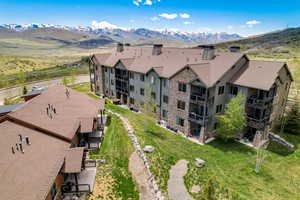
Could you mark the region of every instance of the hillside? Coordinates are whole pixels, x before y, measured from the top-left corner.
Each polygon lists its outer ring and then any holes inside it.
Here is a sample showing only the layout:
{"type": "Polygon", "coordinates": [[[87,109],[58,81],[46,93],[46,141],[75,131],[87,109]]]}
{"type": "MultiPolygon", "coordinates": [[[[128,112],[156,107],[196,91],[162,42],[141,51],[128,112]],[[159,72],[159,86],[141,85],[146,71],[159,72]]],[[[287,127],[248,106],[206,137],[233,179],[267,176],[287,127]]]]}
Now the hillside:
{"type": "Polygon", "coordinates": [[[216,46],[224,50],[228,48],[229,46],[233,45],[237,45],[241,46],[241,50],[246,53],[253,56],[260,56],[273,58],[286,59],[290,58],[299,57],[300,49],[300,27],[296,28],[291,28],[279,31],[264,34],[251,37],[227,42],[218,43],[216,46]]]}

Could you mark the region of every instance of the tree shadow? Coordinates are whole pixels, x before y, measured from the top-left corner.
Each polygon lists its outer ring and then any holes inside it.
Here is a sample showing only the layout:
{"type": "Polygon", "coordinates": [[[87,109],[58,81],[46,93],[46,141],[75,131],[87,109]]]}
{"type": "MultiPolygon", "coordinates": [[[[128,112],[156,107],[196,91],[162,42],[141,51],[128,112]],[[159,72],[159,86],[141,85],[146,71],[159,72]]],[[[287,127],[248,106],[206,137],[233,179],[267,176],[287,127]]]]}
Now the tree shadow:
{"type": "Polygon", "coordinates": [[[255,153],[255,150],[252,148],[244,144],[242,144],[238,142],[233,139],[223,140],[225,139],[220,138],[216,138],[214,141],[209,143],[208,145],[209,145],[220,150],[224,152],[234,152],[246,154],[251,154],[255,153]]]}

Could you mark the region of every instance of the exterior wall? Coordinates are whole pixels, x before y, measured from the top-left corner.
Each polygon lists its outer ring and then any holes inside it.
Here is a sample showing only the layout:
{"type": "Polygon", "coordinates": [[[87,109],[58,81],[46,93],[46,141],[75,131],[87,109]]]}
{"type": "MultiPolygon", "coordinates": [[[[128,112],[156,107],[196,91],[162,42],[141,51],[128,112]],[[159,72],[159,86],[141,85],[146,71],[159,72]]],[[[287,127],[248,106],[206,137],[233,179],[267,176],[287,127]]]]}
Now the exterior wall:
{"type": "Polygon", "coordinates": [[[177,129],[182,132],[186,134],[186,135],[189,134],[189,128],[190,130],[189,123],[188,119],[189,113],[190,91],[191,87],[189,83],[198,77],[196,75],[190,68],[186,68],[177,74],[171,79],[170,84],[170,91],[169,96],[171,97],[169,100],[169,108],[168,106],[169,114],[168,125],[177,129]],[[185,102],[185,110],[183,110],[177,109],[177,103],[178,99],[185,102]],[[186,83],[186,92],[182,92],[178,90],[178,84],[179,82],[186,83]],[[176,116],[180,117],[184,119],[184,125],[183,127],[176,124],[176,116]]]}
{"type": "MultiPolygon", "coordinates": [[[[54,182],[56,186],[57,195],[55,196],[57,196],[55,200],[61,200],[61,186],[63,185],[64,179],[62,174],[60,172],[56,177],[54,182]]],[[[49,188],[49,192],[45,200],[52,200],[52,196],[51,195],[50,190],[49,188]]],[[[51,186],[52,188],[52,185],[51,186]]]]}
{"type": "Polygon", "coordinates": [[[95,62],[94,60],[91,64],[93,65],[91,66],[93,69],[94,75],[93,80],[90,81],[94,83],[94,89],[96,94],[100,96],[104,94],[104,89],[103,91],[104,86],[103,81],[104,81],[103,72],[103,67],[101,66],[97,66],[99,65],[94,64],[95,62]]]}
{"type": "Polygon", "coordinates": [[[146,97],[140,94],[140,90],[141,88],[145,89],[145,84],[147,80],[146,79],[146,75],[144,74],[144,79],[145,77],[144,81],[142,81],[140,80],[140,76],[143,75],[143,74],[139,73],[131,72],[133,75],[133,80],[131,77],[129,80],[129,85],[135,86],[134,87],[134,91],[129,91],[130,95],[129,93],[130,98],[133,98],[134,100],[134,104],[130,104],[130,103],[128,100],[129,105],[134,108],[136,109],[140,109],[141,105],[141,103],[145,101],[144,98],[146,97]]]}
{"type": "MultiPolygon", "coordinates": [[[[160,102],[161,100],[161,104],[160,115],[163,120],[163,117],[163,110],[167,111],[168,115],[167,113],[168,117],[170,112],[169,109],[169,105],[172,97],[170,95],[170,81],[171,80],[162,78],[160,79],[161,81],[161,93],[160,98],[161,98],[160,102]],[[168,101],[168,103],[164,103],[163,100],[163,96],[168,96],[169,103],[168,101]],[[164,82],[165,80],[165,84],[164,86],[164,82]]],[[[165,120],[167,120],[167,118],[164,119],[165,120]]]]}
{"type": "Polygon", "coordinates": [[[291,83],[291,79],[286,68],[284,66],[279,72],[279,77],[281,81],[281,82],[277,79],[275,83],[277,87],[277,93],[274,99],[273,106],[273,111],[271,119],[280,120],[282,117],[284,113],[286,105],[290,87],[291,83]]]}

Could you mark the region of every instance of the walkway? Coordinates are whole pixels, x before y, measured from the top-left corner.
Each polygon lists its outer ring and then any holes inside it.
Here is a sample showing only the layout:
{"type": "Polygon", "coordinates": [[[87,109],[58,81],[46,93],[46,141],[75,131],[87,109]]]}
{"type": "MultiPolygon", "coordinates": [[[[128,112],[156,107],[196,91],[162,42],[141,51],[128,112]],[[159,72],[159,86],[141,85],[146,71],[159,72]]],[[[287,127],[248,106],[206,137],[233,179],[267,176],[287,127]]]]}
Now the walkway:
{"type": "Polygon", "coordinates": [[[186,174],[188,169],[187,164],[188,162],[185,160],[180,160],[171,168],[170,173],[170,177],[168,181],[168,191],[169,197],[173,200],[194,200],[188,192],[185,186],[183,177],[186,174]]]}
{"type": "Polygon", "coordinates": [[[138,185],[138,189],[140,193],[140,199],[143,200],[151,200],[155,199],[153,193],[149,187],[148,180],[148,176],[146,171],[144,167],[144,164],[142,160],[138,155],[136,151],[134,151],[131,156],[129,162],[129,170],[132,174],[138,185]]]}

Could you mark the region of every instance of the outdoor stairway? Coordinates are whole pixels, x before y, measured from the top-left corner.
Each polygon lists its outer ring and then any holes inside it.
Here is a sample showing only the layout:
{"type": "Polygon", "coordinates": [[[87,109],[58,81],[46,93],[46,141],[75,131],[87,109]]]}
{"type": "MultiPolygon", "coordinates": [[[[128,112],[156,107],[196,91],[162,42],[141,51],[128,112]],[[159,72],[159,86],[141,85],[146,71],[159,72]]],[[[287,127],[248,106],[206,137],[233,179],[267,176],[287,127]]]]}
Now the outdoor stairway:
{"type": "Polygon", "coordinates": [[[293,149],[294,147],[294,145],[290,143],[283,138],[278,135],[277,135],[273,133],[269,132],[269,138],[270,140],[278,143],[290,149],[293,149]]]}

